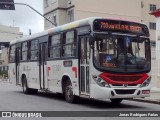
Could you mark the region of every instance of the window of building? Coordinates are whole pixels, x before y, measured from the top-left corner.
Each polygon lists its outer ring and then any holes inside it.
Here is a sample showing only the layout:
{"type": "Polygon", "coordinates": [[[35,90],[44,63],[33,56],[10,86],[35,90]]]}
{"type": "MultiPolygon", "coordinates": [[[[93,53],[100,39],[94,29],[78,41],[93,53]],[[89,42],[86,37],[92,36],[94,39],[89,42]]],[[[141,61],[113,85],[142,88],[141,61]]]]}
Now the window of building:
{"type": "Polygon", "coordinates": [[[144,4],[142,0],[141,2],[141,8],[145,7],[144,6],[144,4]]]}
{"type": "Polygon", "coordinates": [[[49,3],[48,5],[48,0],[44,0],[44,6],[45,8],[48,7],[49,3]]]}
{"type": "Polygon", "coordinates": [[[58,35],[53,35],[49,41],[49,48],[48,46],[49,50],[48,49],[49,53],[48,51],[48,57],[51,58],[59,58],[60,56],[60,47],[61,49],[60,40],[60,34],[56,34],[58,35]]]}
{"type": "Polygon", "coordinates": [[[149,28],[155,30],[156,30],[156,23],[150,22],[149,24],[149,28]]]}
{"type": "Polygon", "coordinates": [[[156,9],[156,5],[152,4],[150,4],[150,11],[155,11],[156,9]]]}
{"type": "Polygon", "coordinates": [[[15,62],[15,45],[14,45],[10,47],[10,56],[9,61],[11,62],[15,62]]]}
{"type": "Polygon", "coordinates": [[[22,43],[21,54],[21,60],[27,60],[27,53],[28,49],[27,42],[23,42],[25,43],[22,43]]]}
{"type": "MultiPolygon", "coordinates": [[[[46,27],[50,27],[52,24],[47,20],[45,20],[45,25],[46,27]]],[[[53,18],[51,17],[50,16],[49,14],[48,16],[44,16],[47,18],[52,21],[51,19],[53,18]]]]}
{"type": "Polygon", "coordinates": [[[62,56],[65,57],[72,57],[76,56],[76,43],[75,32],[73,31],[68,32],[64,33],[63,47],[63,51],[62,56]]]}
{"type": "Polygon", "coordinates": [[[29,46],[28,55],[29,53],[28,58],[30,60],[37,60],[38,58],[38,40],[33,40],[29,42],[29,46]]]}
{"type": "Polygon", "coordinates": [[[73,10],[69,10],[67,14],[68,18],[68,22],[70,22],[74,21],[74,10],[72,9],[73,10]]]}
{"type": "Polygon", "coordinates": [[[55,23],[56,23],[56,15],[53,15],[52,18],[52,22],[55,23]]]}

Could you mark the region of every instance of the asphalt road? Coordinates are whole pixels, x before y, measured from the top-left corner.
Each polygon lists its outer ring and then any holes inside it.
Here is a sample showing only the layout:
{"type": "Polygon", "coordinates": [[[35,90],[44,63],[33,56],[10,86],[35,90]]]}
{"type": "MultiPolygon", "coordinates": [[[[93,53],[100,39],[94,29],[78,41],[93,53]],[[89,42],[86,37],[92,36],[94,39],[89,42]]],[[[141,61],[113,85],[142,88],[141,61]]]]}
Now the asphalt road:
{"type": "MultiPolygon", "coordinates": [[[[0,82],[0,111],[114,111],[160,111],[160,105],[147,103],[138,102],[125,100],[119,105],[117,106],[112,105],[110,101],[98,101],[94,100],[80,99],[80,101],[76,104],[70,104],[66,102],[65,101],[63,97],[58,95],[49,93],[39,92],[38,95],[26,95],[22,93],[22,88],[9,83],[6,83],[0,82]]],[[[82,120],[90,119],[95,120],[101,120],[99,119],[106,120],[126,120],[130,119],[131,120],[136,118],[134,118],[128,117],[130,118],[124,117],[116,117],[108,118],[110,117],[104,118],[100,117],[100,118],[95,117],[89,118],[83,117],[79,117],[81,118],[64,118],[62,119],[69,120],[73,120],[77,119],[82,120]]],[[[144,120],[149,119],[155,120],[159,120],[159,118],[154,117],[152,118],[139,118],[137,119],[144,120]]],[[[20,118],[13,118],[16,120],[22,119],[20,118]]],[[[54,120],[51,118],[41,118],[44,119],[50,119],[54,120]]],[[[56,119],[60,119],[59,116],[58,118],[54,118],[56,119]]],[[[34,120],[36,120],[35,117],[34,120]]]]}

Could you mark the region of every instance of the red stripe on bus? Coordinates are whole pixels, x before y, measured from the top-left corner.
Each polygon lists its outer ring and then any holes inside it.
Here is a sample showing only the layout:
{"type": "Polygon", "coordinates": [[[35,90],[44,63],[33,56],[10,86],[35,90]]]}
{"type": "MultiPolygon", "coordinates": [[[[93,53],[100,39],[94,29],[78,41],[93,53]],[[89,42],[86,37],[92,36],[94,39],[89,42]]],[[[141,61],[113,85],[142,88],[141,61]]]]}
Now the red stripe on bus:
{"type": "Polygon", "coordinates": [[[142,84],[148,77],[148,75],[146,74],[139,74],[129,75],[115,74],[113,74],[103,73],[99,75],[99,77],[106,81],[108,84],[142,84]]]}
{"type": "Polygon", "coordinates": [[[77,78],[77,67],[72,67],[72,71],[75,72],[75,78],[77,78]]]}
{"type": "Polygon", "coordinates": [[[51,67],[47,67],[47,72],[49,77],[49,73],[51,69],[51,67]]]}

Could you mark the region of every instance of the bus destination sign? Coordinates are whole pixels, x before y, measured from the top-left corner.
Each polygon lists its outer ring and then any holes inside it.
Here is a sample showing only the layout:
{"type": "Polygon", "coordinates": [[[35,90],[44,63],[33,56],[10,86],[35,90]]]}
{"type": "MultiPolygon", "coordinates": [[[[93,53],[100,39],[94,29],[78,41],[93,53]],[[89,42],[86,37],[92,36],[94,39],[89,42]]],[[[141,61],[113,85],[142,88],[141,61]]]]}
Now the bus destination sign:
{"type": "Polygon", "coordinates": [[[148,35],[148,30],[146,26],[145,25],[132,22],[123,21],[113,20],[105,20],[97,19],[99,20],[95,20],[94,23],[94,30],[97,31],[109,31],[113,32],[128,33],[139,34],[144,35],[148,35]]]}
{"type": "Polygon", "coordinates": [[[137,32],[141,32],[142,30],[142,28],[141,27],[137,25],[133,25],[121,24],[115,24],[117,23],[113,24],[115,23],[104,22],[100,22],[100,28],[103,29],[108,29],[115,30],[126,31],[137,32]]]}

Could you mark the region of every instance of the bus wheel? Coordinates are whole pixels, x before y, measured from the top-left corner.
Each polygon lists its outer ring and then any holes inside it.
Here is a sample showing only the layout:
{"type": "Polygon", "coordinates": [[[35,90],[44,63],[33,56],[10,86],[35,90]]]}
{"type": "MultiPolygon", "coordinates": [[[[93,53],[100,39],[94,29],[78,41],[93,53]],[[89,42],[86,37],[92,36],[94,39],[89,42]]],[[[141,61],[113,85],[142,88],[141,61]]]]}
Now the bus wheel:
{"type": "Polygon", "coordinates": [[[30,93],[35,94],[35,95],[38,94],[38,89],[30,89],[30,93]]]}
{"type": "Polygon", "coordinates": [[[121,103],[123,99],[121,98],[117,98],[115,99],[110,99],[113,104],[117,105],[121,103]]]}
{"type": "Polygon", "coordinates": [[[30,89],[28,88],[27,81],[26,77],[23,77],[22,82],[23,93],[25,94],[29,94],[30,93],[30,89]]]}
{"type": "Polygon", "coordinates": [[[76,101],[76,97],[73,93],[73,89],[70,81],[68,80],[67,79],[65,86],[65,98],[67,102],[71,103],[75,103],[76,101]]]}

